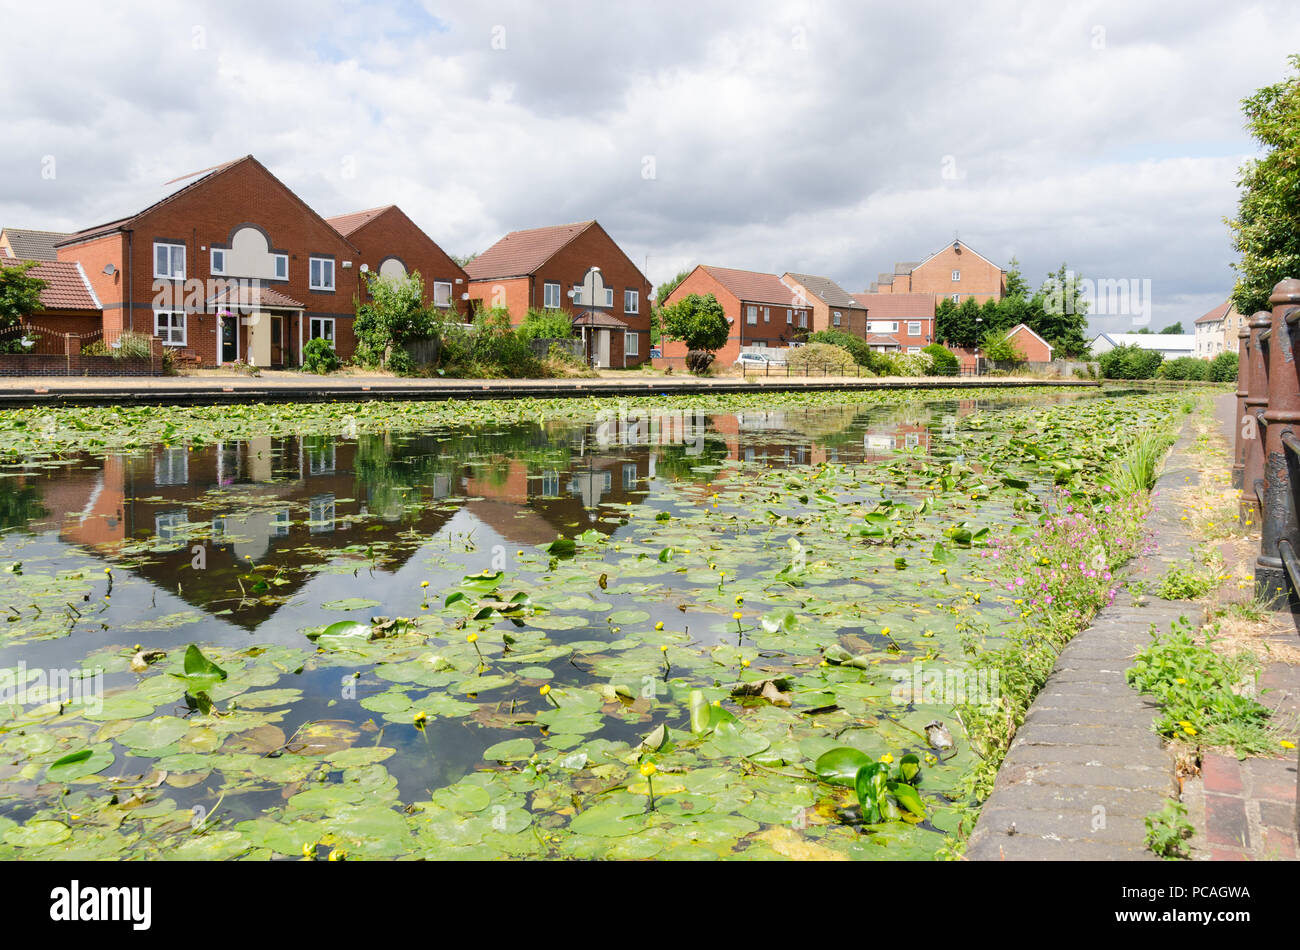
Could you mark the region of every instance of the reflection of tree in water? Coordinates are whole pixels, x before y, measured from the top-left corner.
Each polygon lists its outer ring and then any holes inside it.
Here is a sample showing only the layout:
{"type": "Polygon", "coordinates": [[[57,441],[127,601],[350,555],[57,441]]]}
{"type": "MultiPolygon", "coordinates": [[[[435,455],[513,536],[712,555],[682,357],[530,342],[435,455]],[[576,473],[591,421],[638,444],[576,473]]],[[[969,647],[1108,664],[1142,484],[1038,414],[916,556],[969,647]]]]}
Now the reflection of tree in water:
{"type": "Polygon", "coordinates": [[[459,477],[467,472],[498,488],[507,482],[513,465],[522,461],[530,472],[546,469],[567,469],[572,455],[568,430],[546,430],[534,424],[488,432],[430,433],[411,438],[386,433],[363,435],[357,439],[354,469],[358,485],[372,511],[394,516],[425,498],[428,492],[435,499],[455,493],[459,477]]]}
{"type": "Polygon", "coordinates": [[[729,458],[727,442],[718,436],[705,436],[702,446],[695,442],[684,445],[671,445],[660,448],[656,466],[656,475],[669,477],[674,480],[684,480],[700,483],[710,482],[714,476],[714,471],[694,472],[693,468],[697,466],[717,467],[729,458]]]}
{"type": "Polygon", "coordinates": [[[26,530],[29,522],[45,517],[50,513],[41,503],[42,499],[39,491],[35,485],[28,485],[18,489],[7,486],[0,488],[0,530],[18,527],[26,530]]]}

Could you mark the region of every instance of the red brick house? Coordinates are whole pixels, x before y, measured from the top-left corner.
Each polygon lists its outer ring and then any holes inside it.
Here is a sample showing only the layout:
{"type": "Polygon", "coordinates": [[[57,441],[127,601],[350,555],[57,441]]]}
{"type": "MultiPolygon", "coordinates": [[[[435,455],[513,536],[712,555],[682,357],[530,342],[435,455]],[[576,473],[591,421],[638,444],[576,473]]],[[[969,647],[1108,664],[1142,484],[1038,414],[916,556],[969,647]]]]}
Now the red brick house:
{"type": "Polygon", "coordinates": [[[1024,357],[1027,362],[1051,362],[1053,358],[1053,347],[1043,338],[1025,324],[1020,323],[1007,332],[1006,338],[1024,357]]]}
{"type": "Polygon", "coordinates": [[[851,295],[831,279],[819,276],[787,272],[781,277],[782,281],[802,294],[812,308],[810,333],[826,330],[841,330],[862,338],[866,337],[867,308],[855,295],[851,295]]]}
{"type": "Polygon", "coordinates": [[[918,293],[931,294],[936,300],[946,297],[959,304],[970,296],[981,304],[990,299],[1000,300],[1005,290],[1006,271],[956,239],[922,261],[897,263],[893,274],[881,273],[871,287],[871,292],[883,294],[918,293]]]}
{"type": "Polygon", "coordinates": [[[560,310],[573,315],[575,329],[582,333],[592,365],[607,367],[632,367],[647,361],[650,349],[650,282],[597,222],[591,221],[511,232],[466,265],[469,282],[469,296],[477,307],[507,309],[513,326],[521,323],[529,310],[560,310]]]}
{"type": "MultiPolygon", "coordinates": [[[[27,275],[45,281],[47,286],[40,293],[41,309],[22,320],[24,331],[15,331],[15,335],[24,335],[34,343],[27,352],[65,353],[65,341],[59,338],[65,334],[71,334],[90,342],[98,338],[102,323],[102,306],[80,264],[74,261],[45,260],[35,260],[36,265],[27,275]]],[[[0,249],[0,267],[12,267],[24,262],[20,259],[5,255],[6,247],[0,249]]],[[[79,352],[79,341],[73,352],[79,352]]]]}
{"type": "Polygon", "coordinates": [[[360,251],[359,267],[362,301],[369,299],[365,275],[375,272],[385,277],[402,278],[418,272],[423,282],[426,303],[462,314],[467,313],[468,274],[396,205],[388,206],[332,217],[325,219],[346,239],[360,251]]]}
{"type": "Polygon", "coordinates": [[[872,348],[882,352],[919,353],[922,348],[934,342],[935,296],[925,293],[868,293],[854,294],[853,299],[866,308],[866,339],[872,348]]]}
{"type": "Polygon", "coordinates": [[[240,360],[260,366],[299,365],[304,342],[315,337],[328,338],[343,359],[353,354],[353,299],[358,290],[360,251],[250,155],[197,173],[188,184],[138,213],[69,235],[56,244],[59,260],[80,263],[103,307],[103,328],[107,340],[124,331],[153,334],[181,353],[214,365],[240,360]]]}
{"type": "MultiPolygon", "coordinates": [[[[745,347],[787,347],[790,342],[811,332],[812,304],[808,297],[774,274],[703,265],[698,265],[669,295],[662,305],[669,306],[691,294],[714,295],[721,305],[731,327],[731,333],[726,344],[715,355],[716,363],[725,366],[732,365],[745,347]]],[[[683,360],[688,350],[683,342],[664,340],[661,346],[664,359],[683,360]]]]}

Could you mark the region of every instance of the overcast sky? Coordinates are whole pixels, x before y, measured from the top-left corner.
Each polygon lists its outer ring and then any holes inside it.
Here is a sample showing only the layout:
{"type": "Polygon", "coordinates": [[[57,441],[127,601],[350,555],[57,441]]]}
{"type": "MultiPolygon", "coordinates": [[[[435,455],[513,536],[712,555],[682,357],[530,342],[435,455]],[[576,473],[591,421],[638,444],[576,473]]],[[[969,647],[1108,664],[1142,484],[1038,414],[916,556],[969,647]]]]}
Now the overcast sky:
{"type": "MultiPolygon", "coordinates": [[[[1284,77],[1300,31],[1300,3],[1185,0],[1176,3],[948,2],[577,2],[359,4],[313,0],[231,0],[210,4],[145,3],[5,3],[0,40],[0,225],[70,231],[134,212],[165,194],[170,179],[250,152],[325,216],[396,202],[450,253],[480,252],[509,230],[597,218],[656,284],[694,263],[828,275],[855,292],[900,261],[924,259],[956,235],[1003,267],[1014,255],[1033,285],[1063,261],[1086,277],[1151,281],[1154,328],[1182,318],[1185,326],[1227,295],[1233,280],[1226,216],[1235,212],[1237,168],[1255,149],[1244,130],[1239,99],[1284,77]]],[[[1093,318],[1093,331],[1132,329],[1132,316],[1093,318]]]]}

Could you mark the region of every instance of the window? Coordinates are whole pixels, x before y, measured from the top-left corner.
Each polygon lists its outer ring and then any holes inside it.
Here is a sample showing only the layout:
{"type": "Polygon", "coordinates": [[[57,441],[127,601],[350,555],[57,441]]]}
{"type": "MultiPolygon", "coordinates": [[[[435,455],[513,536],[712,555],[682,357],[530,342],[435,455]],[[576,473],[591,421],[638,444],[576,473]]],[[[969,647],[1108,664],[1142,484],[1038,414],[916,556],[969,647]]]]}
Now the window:
{"type": "Polygon", "coordinates": [[[749,305],[746,309],[746,322],[750,325],[757,325],[757,306],[749,305]]]}
{"type": "Polygon", "coordinates": [[[792,326],[793,322],[793,313],[791,309],[787,309],[786,313],[787,319],[787,324],[792,326]]]}
{"type": "Polygon", "coordinates": [[[622,471],[623,477],[623,486],[624,490],[631,490],[635,489],[637,478],[637,467],[635,463],[624,463],[622,471]]]}
{"type": "Polygon", "coordinates": [[[449,282],[434,282],[433,300],[435,307],[444,308],[451,306],[452,284],[449,282]]]}
{"type": "Polygon", "coordinates": [[[961,277],[961,273],[960,270],[953,270],[952,273],[951,280],[955,282],[960,281],[961,277]]]}
{"type": "Polygon", "coordinates": [[[561,305],[561,285],[557,282],[549,282],[544,284],[544,299],[543,304],[545,309],[559,309],[561,305]]]}
{"type": "Polygon", "coordinates": [[[275,279],[284,280],[288,280],[288,254],[273,254],[274,262],[274,271],[275,279]]]}
{"type": "Polygon", "coordinates": [[[287,537],[289,533],[291,518],[289,509],[281,509],[276,511],[272,514],[271,531],[273,537],[287,537]]]}
{"type": "Polygon", "coordinates": [[[159,337],[165,345],[174,346],[184,346],[186,342],[186,314],[182,311],[155,311],[155,336],[159,337]]]}
{"type": "Polygon", "coordinates": [[[764,322],[770,322],[770,308],[764,306],[763,310],[764,318],[764,322]]]}
{"type": "Polygon", "coordinates": [[[184,485],[188,483],[188,450],[183,447],[171,447],[164,450],[155,457],[155,477],[154,481],[156,486],[165,486],[184,485]]]}
{"type": "Polygon", "coordinates": [[[955,303],[960,303],[960,294],[951,294],[951,300],[955,303]]]}
{"type": "Polygon", "coordinates": [[[210,270],[213,275],[225,275],[225,258],[226,250],[218,248],[211,248],[211,265],[210,270]]]}
{"type": "Polygon", "coordinates": [[[921,348],[917,346],[909,346],[906,351],[910,354],[918,354],[921,352],[921,348]]]}
{"type": "Polygon", "coordinates": [[[629,314],[634,313],[639,313],[639,292],[636,290],[625,290],[624,299],[624,312],[629,314]]]}
{"type": "Polygon", "coordinates": [[[333,318],[329,318],[311,317],[309,327],[310,339],[314,339],[321,338],[333,344],[335,339],[334,330],[334,326],[335,322],[333,318]]]}
{"type": "Polygon", "coordinates": [[[154,276],[158,278],[175,279],[184,279],[186,275],[185,270],[185,244],[154,242],[155,263],[154,276]]]}
{"type": "Polygon", "coordinates": [[[614,301],[614,292],[612,288],[604,288],[604,306],[612,308],[614,301]]]}
{"type": "Polygon", "coordinates": [[[315,496],[309,500],[309,533],[330,533],[335,530],[336,514],[336,496],[332,493],[315,496]]]}
{"type": "Polygon", "coordinates": [[[837,327],[841,326],[841,312],[837,311],[833,311],[833,325],[837,327]]]}
{"type": "Polygon", "coordinates": [[[310,257],[310,289],[331,291],[335,289],[334,266],[336,262],[331,258],[310,257]]]}
{"type": "Polygon", "coordinates": [[[625,335],[625,356],[635,356],[639,355],[639,334],[635,332],[627,332],[625,335]]]}
{"type": "Polygon", "coordinates": [[[558,472],[554,471],[547,471],[542,474],[541,494],[545,497],[554,497],[560,495],[560,478],[558,472]]]}
{"type": "Polygon", "coordinates": [[[155,515],[155,534],[160,541],[175,541],[179,544],[182,538],[185,527],[188,523],[188,514],[186,510],[178,510],[174,511],[162,512],[155,515]]]}
{"type": "Polygon", "coordinates": [[[804,311],[800,311],[799,316],[799,327],[803,328],[807,328],[807,313],[804,311]]]}
{"type": "Polygon", "coordinates": [[[917,321],[909,321],[907,327],[908,327],[907,332],[909,336],[918,336],[922,333],[921,326],[921,322],[917,321]]]}

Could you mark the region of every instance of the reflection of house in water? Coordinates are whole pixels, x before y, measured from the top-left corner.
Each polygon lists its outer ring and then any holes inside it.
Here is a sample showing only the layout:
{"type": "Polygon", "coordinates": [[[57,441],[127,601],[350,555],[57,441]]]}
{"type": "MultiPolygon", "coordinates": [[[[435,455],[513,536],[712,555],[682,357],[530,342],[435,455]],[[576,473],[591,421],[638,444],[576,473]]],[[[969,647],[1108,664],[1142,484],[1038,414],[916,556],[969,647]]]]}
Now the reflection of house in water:
{"type": "Polygon", "coordinates": [[[106,557],[120,553],[124,542],[155,540],[147,552],[133,552],[126,568],[204,610],[232,609],[230,620],[251,630],[276,611],[280,602],[263,603],[253,595],[254,578],[283,580],[268,592],[280,599],[297,591],[314,575],[310,569],[335,559],[337,547],[353,544],[378,547],[376,569],[396,571],[414,552],[415,545],[400,536],[413,528],[422,536],[434,535],[455,513],[445,505],[429,505],[450,494],[450,476],[443,474],[422,487],[400,486],[407,505],[392,505],[393,485],[359,477],[356,469],[363,446],[324,438],[294,438],[217,443],[197,449],[160,446],[137,456],[118,455],[53,472],[38,481],[48,515],[30,527],[58,532],[60,539],[106,557]]]}

